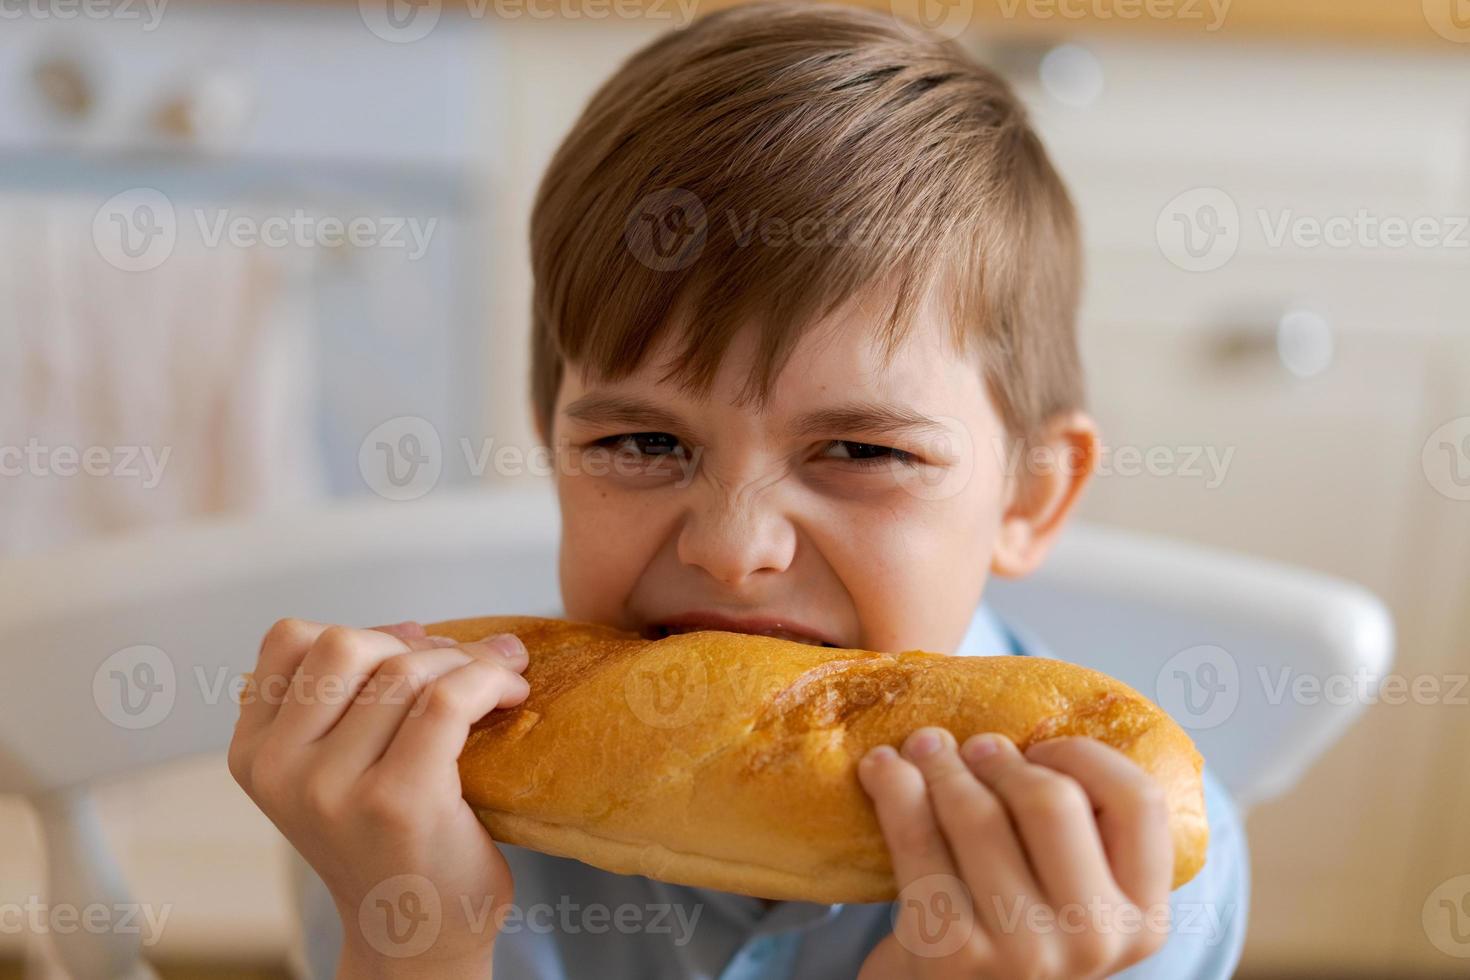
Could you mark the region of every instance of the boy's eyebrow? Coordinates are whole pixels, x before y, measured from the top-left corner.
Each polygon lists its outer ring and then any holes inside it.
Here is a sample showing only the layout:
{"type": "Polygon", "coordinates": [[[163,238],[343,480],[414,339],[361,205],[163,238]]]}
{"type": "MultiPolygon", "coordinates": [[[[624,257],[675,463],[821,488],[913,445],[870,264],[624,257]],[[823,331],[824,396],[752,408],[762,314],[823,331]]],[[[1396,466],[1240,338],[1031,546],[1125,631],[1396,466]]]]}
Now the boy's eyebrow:
{"type": "Polygon", "coordinates": [[[576,400],[564,408],[564,415],[594,425],[608,424],[653,425],[670,429],[685,428],[684,424],[678,416],[645,399],[634,396],[591,393],[576,400]]]}
{"type": "MultiPolygon", "coordinates": [[[[870,401],[853,401],[836,406],[811,411],[797,418],[791,428],[792,434],[805,436],[828,432],[857,431],[874,434],[940,434],[948,431],[942,423],[902,406],[870,401]]],[[[666,429],[686,428],[682,419],[651,401],[635,396],[592,393],[579,398],[564,409],[566,416],[591,424],[651,425],[666,429]]]]}
{"type": "Polygon", "coordinates": [[[860,432],[878,435],[911,434],[915,435],[944,433],[948,431],[942,423],[902,406],[870,401],[854,401],[830,408],[816,410],[799,417],[791,428],[794,433],[800,435],[811,435],[823,432],[860,432]]]}

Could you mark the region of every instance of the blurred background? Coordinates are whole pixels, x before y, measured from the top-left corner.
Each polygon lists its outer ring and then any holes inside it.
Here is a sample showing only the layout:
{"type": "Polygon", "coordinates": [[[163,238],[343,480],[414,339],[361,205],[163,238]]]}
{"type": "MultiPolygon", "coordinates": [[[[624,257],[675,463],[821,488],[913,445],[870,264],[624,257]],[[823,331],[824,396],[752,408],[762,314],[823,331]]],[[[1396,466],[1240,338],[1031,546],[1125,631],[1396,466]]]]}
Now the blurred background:
{"type": "MultiPolygon", "coordinates": [[[[1011,0],[879,6],[952,35],[1014,80],[1084,216],[1089,268],[1082,332],[1092,402],[1109,450],[1080,516],[1292,563],[1360,583],[1386,600],[1398,625],[1396,673],[1445,681],[1441,697],[1373,706],[1297,788],[1249,813],[1254,902],[1241,976],[1470,976],[1470,885],[1446,904],[1448,939],[1427,915],[1443,883],[1470,872],[1470,692],[1453,693],[1470,662],[1470,5],[1463,0],[1011,0]]],[[[428,430],[456,434],[425,492],[506,478],[457,445],[533,445],[527,395],[528,213],[541,170],[590,93],[634,48],[716,6],[694,0],[215,2],[192,0],[16,0],[0,9],[0,558],[19,557],[150,525],[385,493],[364,475],[363,456],[428,430]]],[[[173,917],[150,956],[168,976],[281,976],[292,927],[281,839],[211,756],[109,787],[98,795],[99,817],[137,895],[170,895],[173,917]]],[[[31,812],[21,799],[0,798],[0,904],[17,907],[42,889],[44,869],[31,812]]],[[[0,973],[46,969],[32,934],[0,928],[0,973]]]]}

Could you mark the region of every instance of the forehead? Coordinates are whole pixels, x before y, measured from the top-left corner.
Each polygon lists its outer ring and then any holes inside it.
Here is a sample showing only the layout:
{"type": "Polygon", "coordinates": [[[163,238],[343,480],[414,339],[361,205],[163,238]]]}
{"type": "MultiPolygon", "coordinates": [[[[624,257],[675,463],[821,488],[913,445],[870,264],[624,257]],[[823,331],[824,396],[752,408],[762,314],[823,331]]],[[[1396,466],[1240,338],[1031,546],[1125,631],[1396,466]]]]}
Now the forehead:
{"type": "MultiPolygon", "coordinates": [[[[948,323],[939,315],[933,303],[925,303],[895,348],[885,355],[878,331],[886,308],[881,302],[855,299],[804,333],[774,381],[764,415],[780,418],[817,403],[856,397],[955,415],[984,394],[977,355],[956,349],[948,323]]],[[[708,392],[700,394],[683,390],[676,380],[659,381],[677,365],[684,338],[678,330],[669,330],[634,373],[612,384],[584,378],[579,370],[567,370],[559,401],[563,404],[590,392],[636,393],[677,404],[722,407],[733,406],[757,366],[759,331],[751,324],[734,335],[708,392]]],[[[758,412],[753,403],[742,410],[758,412]]]]}

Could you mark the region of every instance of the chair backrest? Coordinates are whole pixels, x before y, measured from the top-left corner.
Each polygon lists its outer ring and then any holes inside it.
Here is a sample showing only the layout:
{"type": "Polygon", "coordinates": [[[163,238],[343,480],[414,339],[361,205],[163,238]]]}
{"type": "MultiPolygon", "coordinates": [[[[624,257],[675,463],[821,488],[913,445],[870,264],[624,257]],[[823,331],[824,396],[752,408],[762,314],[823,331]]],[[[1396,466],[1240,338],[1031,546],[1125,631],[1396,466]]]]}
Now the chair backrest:
{"type": "Polygon", "coordinates": [[[413,502],[363,501],[321,511],[235,521],[196,522],[102,539],[55,554],[0,562],[0,649],[7,651],[7,707],[0,715],[0,791],[33,795],[131,772],[190,754],[225,750],[238,714],[231,683],[253,668],[261,637],[274,621],[286,615],[366,626],[412,618],[422,620],[554,608],[557,604],[556,558],[559,523],[550,487],[540,491],[448,493],[413,502]]]}
{"type": "Polygon", "coordinates": [[[1356,585],[1303,570],[1222,551],[1095,525],[1077,524],[1066,530],[1042,569],[1021,581],[992,580],[985,599],[1003,618],[1041,641],[1055,657],[1095,668],[1126,682],[1154,700],[1191,733],[1202,754],[1242,808],[1286,792],[1360,713],[1393,660],[1394,636],[1391,617],[1380,599],[1356,585]]]}

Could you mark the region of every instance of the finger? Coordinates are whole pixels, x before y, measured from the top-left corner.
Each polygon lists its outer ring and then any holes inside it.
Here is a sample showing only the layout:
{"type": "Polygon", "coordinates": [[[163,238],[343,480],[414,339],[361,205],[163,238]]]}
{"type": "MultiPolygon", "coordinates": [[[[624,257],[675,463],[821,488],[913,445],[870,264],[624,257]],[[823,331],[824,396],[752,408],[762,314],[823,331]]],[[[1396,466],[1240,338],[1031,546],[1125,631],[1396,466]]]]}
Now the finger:
{"type": "Polygon", "coordinates": [[[306,745],[326,735],[340,720],[363,685],[382,662],[412,649],[408,643],[381,631],[332,625],[318,636],[292,677],[273,725],[273,735],[287,744],[306,745]]]}
{"type": "Polygon", "coordinates": [[[1015,913],[1042,901],[1042,890],[1031,871],[1027,857],[1003,803],[990,788],[978,779],[961,758],[953,734],[941,728],[924,728],[914,732],[904,744],[903,753],[922,773],[940,827],[964,880],[974,898],[978,920],[993,938],[1014,929],[1015,913]]]}
{"type": "Polygon", "coordinates": [[[974,944],[984,942],[984,937],[977,929],[972,895],[958,872],[939,825],[921,773],[913,764],[899,755],[891,746],[878,745],[865,755],[857,768],[860,782],[874,803],[876,814],[892,863],[898,893],[892,929],[897,943],[914,957],[910,964],[924,977],[945,963],[947,957],[962,950],[974,953],[974,944]]]}
{"type": "Polygon", "coordinates": [[[529,685],[520,674],[485,657],[473,657],[471,661],[434,679],[420,695],[372,771],[384,780],[400,787],[429,789],[437,785],[459,787],[457,759],[463,750],[472,724],[495,709],[518,706],[529,694],[529,685]]]}
{"type": "Polygon", "coordinates": [[[1088,796],[1075,779],[1027,760],[1009,739],[993,732],[968,738],[962,751],[972,771],[1002,799],[1017,829],[1045,900],[1054,907],[1073,904],[1087,907],[1089,900],[1112,901],[1117,895],[1088,796]]]}
{"type": "Polygon", "coordinates": [[[517,672],[525,667],[524,647],[500,642],[485,641],[452,646],[399,654],[385,661],[358,693],[343,718],[318,744],[335,759],[331,770],[347,782],[352,782],[380,759],[422,693],[433,680],[468,663],[476,656],[486,658],[517,672]]]}
{"type": "Polygon", "coordinates": [[[957,870],[941,833],[920,771],[890,746],[880,745],[866,754],[859,764],[858,773],[862,786],[871,798],[887,845],[889,849],[900,889],[908,882],[930,874],[956,874],[957,870]]]}
{"type": "Polygon", "coordinates": [[[296,618],[282,618],[272,625],[263,637],[254,671],[245,676],[245,684],[239,695],[241,710],[236,727],[237,733],[249,735],[265,728],[277,715],[291,679],[317,638],[328,628],[327,624],[296,618]]]}
{"type": "Polygon", "coordinates": [[[1116,882],[1120,890],[1143,909],[1167,901],[1173,878],[1174,852],[1168,821],[1167,801],[1162,785],[1139,765],[1115,749],[1094,739],[1079,737],[1060,737],[1032,744],[1025,753],[1028,759],[1071,776],[1084,788],[1096,809],[1096,822],[1116,882]]]}

